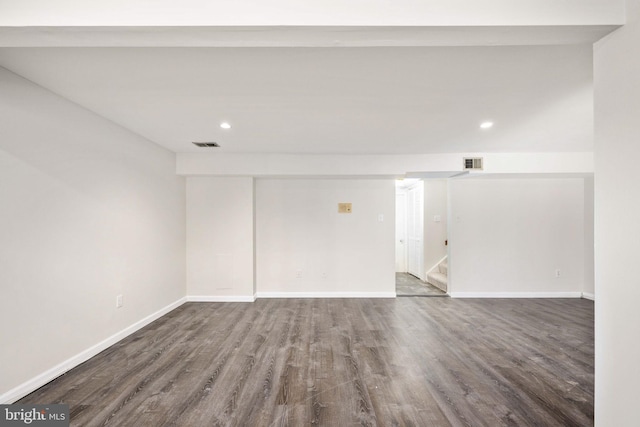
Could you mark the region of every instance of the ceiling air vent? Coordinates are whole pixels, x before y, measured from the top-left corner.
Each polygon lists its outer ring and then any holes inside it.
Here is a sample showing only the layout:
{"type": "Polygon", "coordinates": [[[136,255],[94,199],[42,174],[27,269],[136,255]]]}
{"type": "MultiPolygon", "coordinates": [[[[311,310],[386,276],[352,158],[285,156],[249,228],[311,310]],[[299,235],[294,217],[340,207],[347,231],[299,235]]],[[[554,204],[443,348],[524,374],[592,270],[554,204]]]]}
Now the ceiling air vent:
{"type": "Polygon", "coordinates": [[[466,170],[483,170],[483,158],[479,157],[475,157],[477,158],[463,158],[463,169],[466,170]]]}
{"type": "Polygon", "coordinates": [[[193,142],[193,144],[199,147],[220,147],[218,143],[214,142],[193,142]]]}

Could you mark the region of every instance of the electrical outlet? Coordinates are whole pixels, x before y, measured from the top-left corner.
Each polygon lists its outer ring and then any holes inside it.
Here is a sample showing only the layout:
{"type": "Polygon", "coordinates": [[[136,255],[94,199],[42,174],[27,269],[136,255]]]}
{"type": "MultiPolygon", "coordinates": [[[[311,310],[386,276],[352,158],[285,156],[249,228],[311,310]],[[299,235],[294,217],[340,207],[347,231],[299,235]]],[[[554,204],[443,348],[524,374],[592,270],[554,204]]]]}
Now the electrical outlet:
{"type": "Polygon", "coordinates": [[[560,269],[556,269],[555,272],[555,277],[557,278],[561,277],[561,271],[560,269]]]}
{"type": "Polygon", "coordinates": [[[120,308],[123,307],[123,295],[121,294],[116,296],[116,308],[120,308]]]}
{"type": "Polygon", "coordinates": [[[302,270],[297,270],[296,273],[296,278],[302,278],[302,270]]]}

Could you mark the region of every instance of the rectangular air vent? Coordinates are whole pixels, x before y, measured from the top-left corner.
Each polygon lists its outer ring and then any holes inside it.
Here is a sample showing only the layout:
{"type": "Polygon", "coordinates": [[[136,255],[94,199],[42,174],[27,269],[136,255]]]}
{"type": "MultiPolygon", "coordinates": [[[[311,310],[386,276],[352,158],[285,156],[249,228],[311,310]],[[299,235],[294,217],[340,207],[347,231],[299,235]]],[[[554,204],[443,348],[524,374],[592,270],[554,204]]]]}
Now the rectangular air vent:
{"type": "Polygon", "coordinates": [[[463,158],[463,169],[466,170],[483,170],[483,158],[477,157],[479,158],[463,158]]]}
{"type": "Polygon", "coordinates": [[[219,144],[215,142],[193,142],[193,144],[199,147],[219,147],[219,144]]]}

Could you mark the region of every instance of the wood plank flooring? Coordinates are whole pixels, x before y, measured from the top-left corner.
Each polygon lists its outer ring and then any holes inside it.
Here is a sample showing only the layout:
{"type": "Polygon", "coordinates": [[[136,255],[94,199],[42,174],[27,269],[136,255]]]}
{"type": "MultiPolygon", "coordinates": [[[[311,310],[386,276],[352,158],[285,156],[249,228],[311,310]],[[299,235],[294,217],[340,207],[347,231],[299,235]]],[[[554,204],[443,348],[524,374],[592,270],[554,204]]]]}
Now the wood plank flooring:
{"type": "Polygon", "coordinates": [[[408,273],[396,273],[396,295],[405,297],[406,296],[445,297],[449,296],[445,292],[433,285],[422,281],[416,277],[408,273]]]}
{"type": "Polygon", "coordinates": [[[585,300],[402,298],[390,299],[270,299],[247,303],[187,303],[26,397],[17,403],[69,403],[73,426],[532,426],[592,426],[593,422],[594,356],[593,302],[585,300]]]}

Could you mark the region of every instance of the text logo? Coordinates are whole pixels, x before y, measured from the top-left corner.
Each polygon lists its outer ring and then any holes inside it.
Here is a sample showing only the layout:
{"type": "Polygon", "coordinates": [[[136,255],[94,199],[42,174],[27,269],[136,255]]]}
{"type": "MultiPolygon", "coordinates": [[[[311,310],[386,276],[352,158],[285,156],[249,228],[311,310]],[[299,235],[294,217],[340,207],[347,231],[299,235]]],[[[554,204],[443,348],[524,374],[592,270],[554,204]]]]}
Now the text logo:
{"type": "Polygon", "coordinates": [[[26,405],[17,404],[13,405],[0,405],[0,427],[30,426],[41,427],[69,427],[70,423],[69,416],[69,406],[62,404],[40,405],[26,405]]]}

